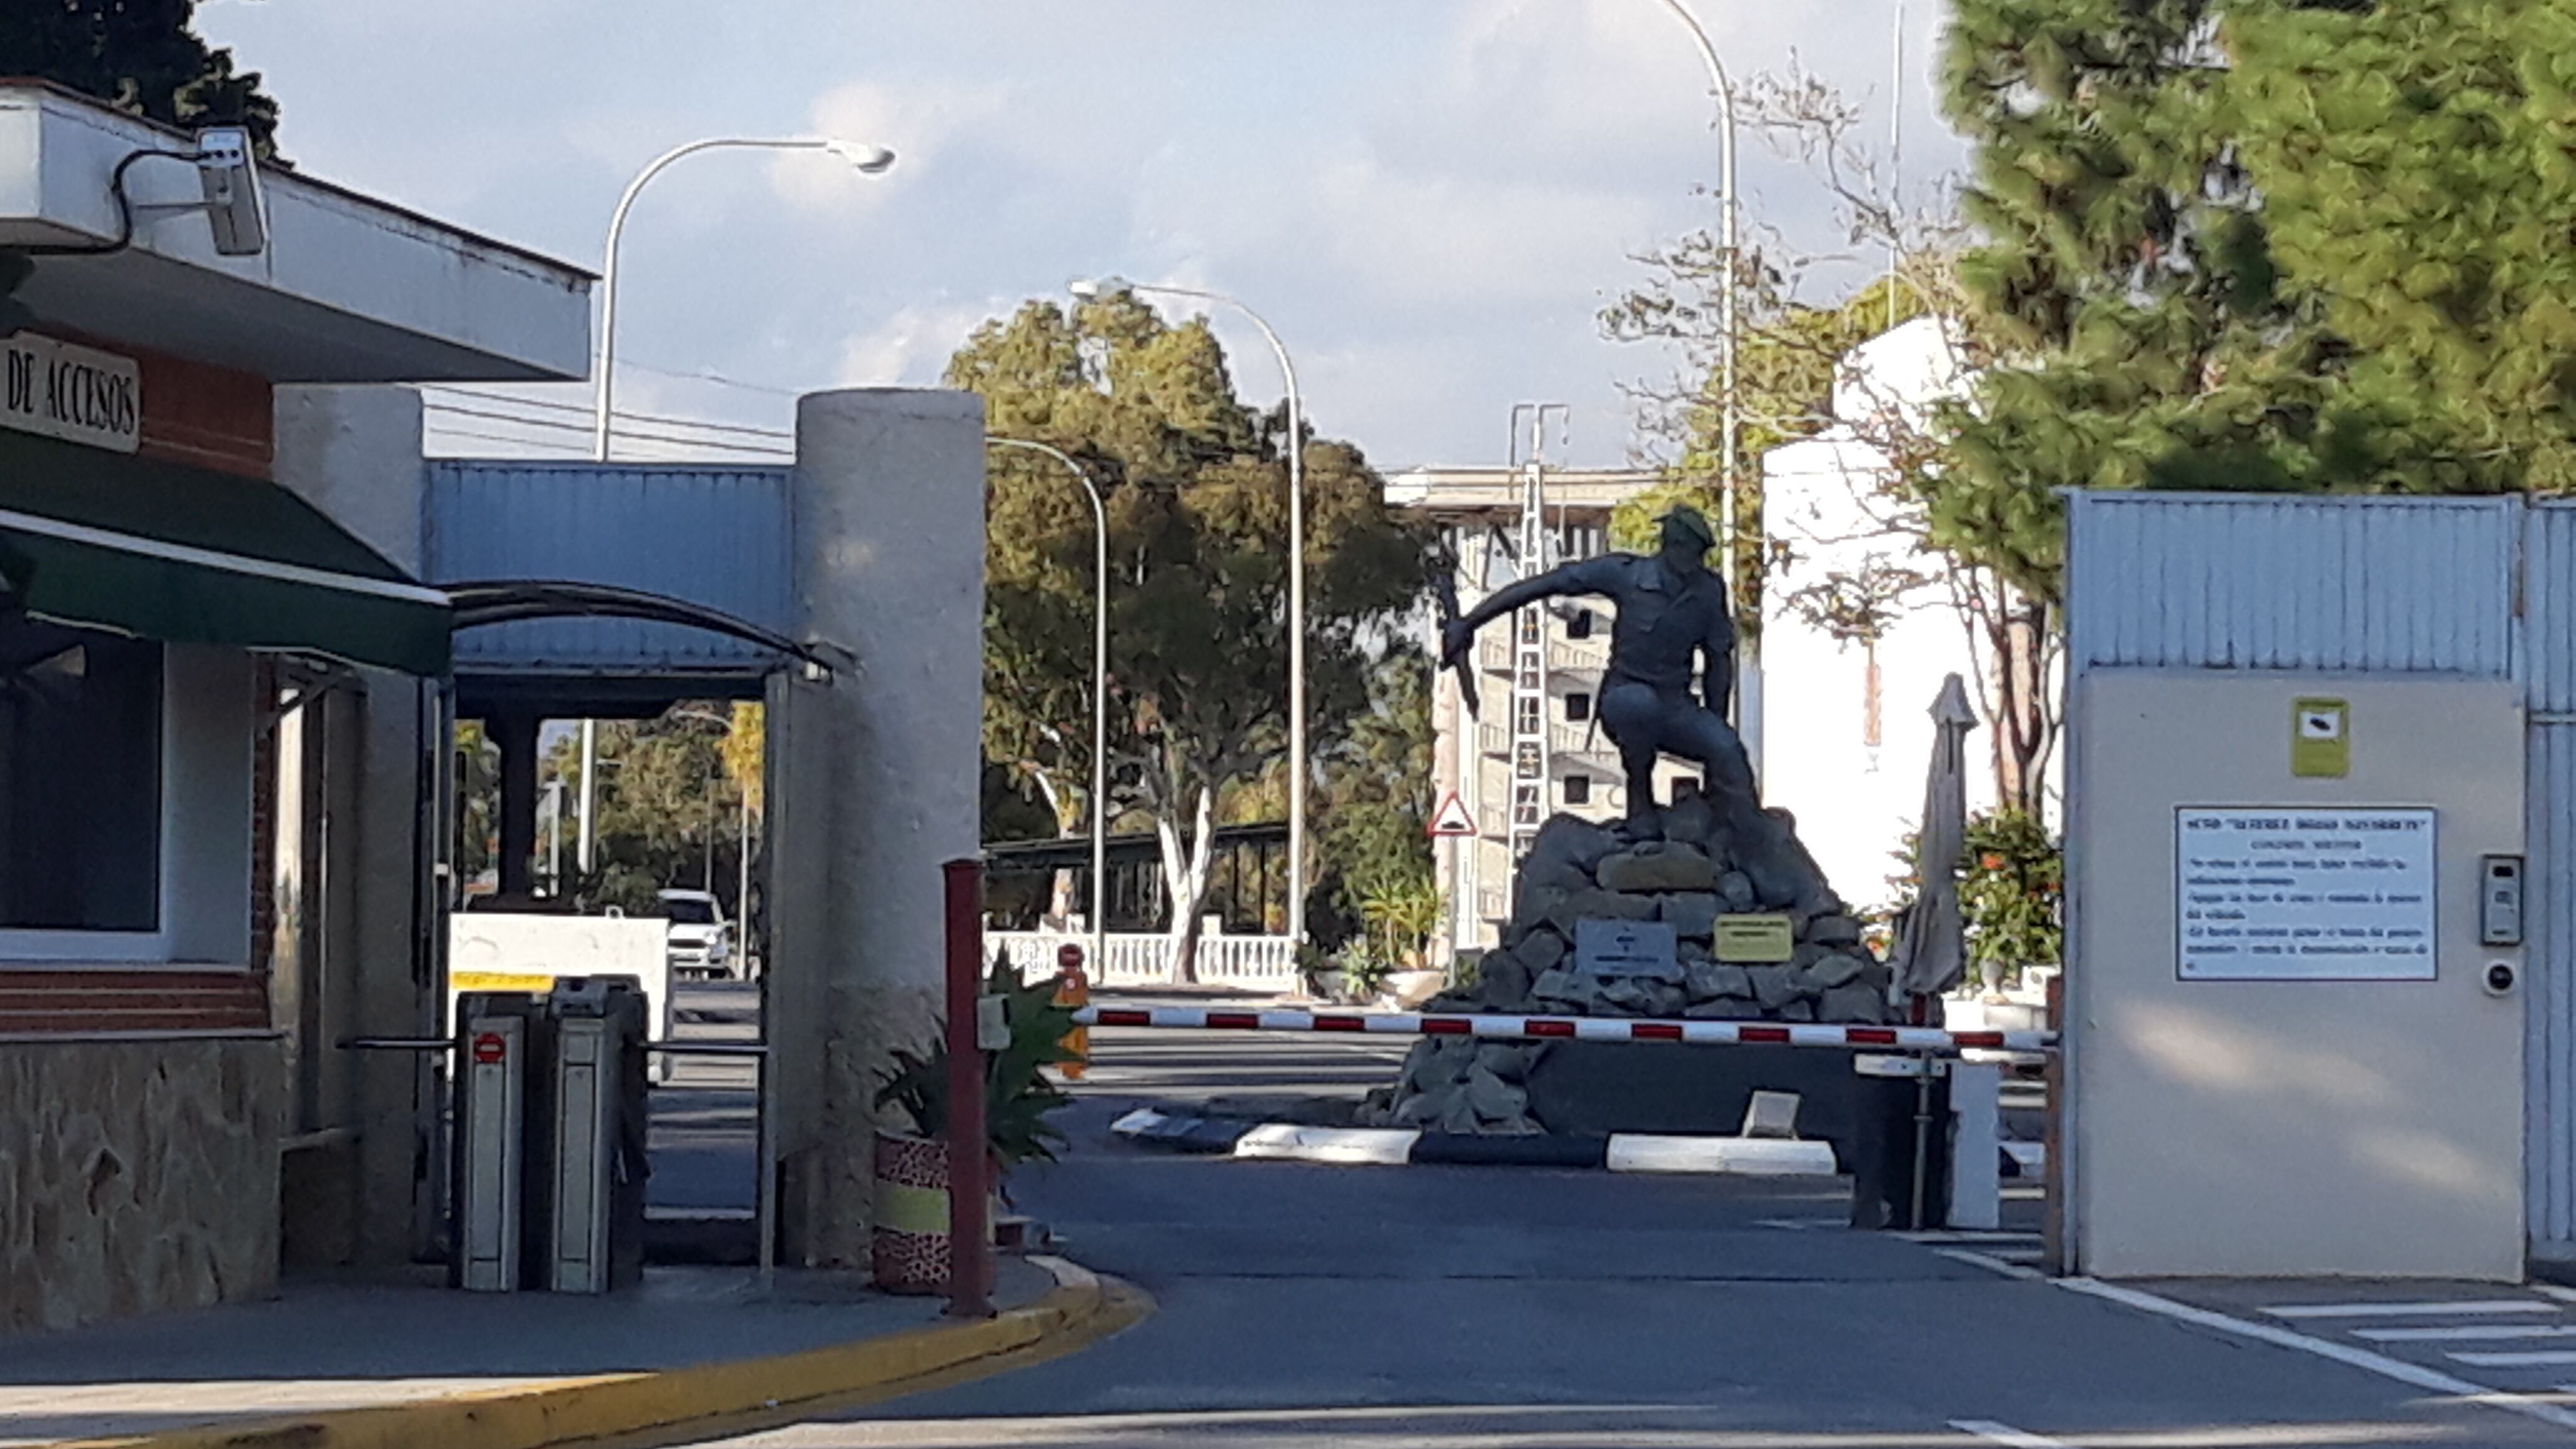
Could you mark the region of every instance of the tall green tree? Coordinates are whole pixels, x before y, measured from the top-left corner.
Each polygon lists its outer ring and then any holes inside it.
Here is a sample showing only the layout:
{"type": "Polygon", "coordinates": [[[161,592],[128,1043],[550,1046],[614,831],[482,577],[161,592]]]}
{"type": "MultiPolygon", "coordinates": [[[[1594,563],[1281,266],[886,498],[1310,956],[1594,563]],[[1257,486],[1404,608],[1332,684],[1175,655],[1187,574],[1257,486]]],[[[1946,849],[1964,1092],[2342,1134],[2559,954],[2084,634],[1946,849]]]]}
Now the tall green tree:
{"type": "Polygon", "coordinates": [[[263,155],[272,152],[279,107],[262,89],[258,72],[236,72],[230,50],[209,46],[193,29],[194,0],[15,0],[0,8],[0,75],[47,80],[108,103],[131,114],[175,127],[247,126],[263,155]]]}
{"type": "MultiPolygon", "coordinates": [[[[1083,461],[1107,493],[1111,565],[1111,811],[1150,818],[1160,840],[1177,974],[1190,978],[1221,792],[1259,777],[1285,752],[1287,520],[1284,415],[1258,412],[1238,399],[1221,350],[1203,324],[1170,325],[1139,301],[1124,296],[1085,305],[1075,317],[1044,301],[980,328],[948,366],[948,383],[984,397],[990,433],[1050,443],[1083,461]]],[[[1052,461],[1015,450],[992,451],[988,510],[986,754],[1041,790],[1069,834],[1099,805],[1088,800],[1093,522],[1079,487],[1052,461]]],[[[1307,667],[1310,729],[1319,754],[1367,703],[1368,642],[1414,601],[1427,576],[1425,539],[1386,510],[1378,477],[1353,445],[1305,439],[1307,667]]]]}
{"type": "Polygon", "coordinates": [[[2223,31],[2231,64],[2229,129],[2260,192],[2282,291],[2348,349],[2327,414],[2346,441],[2318,481],[2389,491],[2472,493],[2576,489],[2576,253],[2568,232],[2576,211],[2576,4],[2566,0],[2386,0],[2333,7],[2236,3],[2223,31]]]}
{"type": "MultiPolygon", "coordinates": [[[[735,899],[742,848],[742,784],[730,765],[745,749],[735,732],[747,719],[719,702],[682,703],[654,720],[601,722],[596,733],[599,778],[592,797],[597,814],[592,870],[574,889],[585,908],[615,907],[634,915],[652,913],[657,891],[668,888],[704,888],[713,891],[739,920],[743,904],[735,899]]],[[[560,739],[546,763],[546,776],[564,781],[568,822],[581,792],[580,752],[575,738],[560,739]]]]}
{"type": "Polygon", "coordinates": [[[1368,710],[1357,716],[1324,760],[1319,806],[1322,870],[1317,883],[1331,909],[1316,916],[1318,942],[1336,943],[1364,933],[1375,936],[1395,955],[1416,949],[1435,923],[1439,896],[1428,828],[1432,814],[1436,740],[1430,660],[1416,647],[1391,648],[1371,671],[1368,710]],[[1411,915],[1428,901],[1434,919],[1417,933],[1411,915]]]}

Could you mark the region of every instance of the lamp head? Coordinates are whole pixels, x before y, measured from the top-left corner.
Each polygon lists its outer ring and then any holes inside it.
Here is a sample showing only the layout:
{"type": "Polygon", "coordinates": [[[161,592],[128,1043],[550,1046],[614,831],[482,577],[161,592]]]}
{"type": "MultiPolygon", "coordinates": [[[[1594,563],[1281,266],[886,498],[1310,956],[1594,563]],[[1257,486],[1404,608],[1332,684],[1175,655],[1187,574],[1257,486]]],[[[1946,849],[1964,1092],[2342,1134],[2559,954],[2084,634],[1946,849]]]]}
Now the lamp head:
{"type": "Polygon", "coordinates": [[[1126,295],[1133,291],[1133,284],[1122,277],[1116,275],[1095,279],[1078,279],[1068,284],[1068,291],[1079,300],[1098,301],[1105,298],[1126,295]]]}
{"type": "Polygon", "coordinates": [[[884,173],[895,163],[895,154],[885,147],[831,138],[823,143],[823,148],[847,162],[863,173],[873,175],[884,173]]]}

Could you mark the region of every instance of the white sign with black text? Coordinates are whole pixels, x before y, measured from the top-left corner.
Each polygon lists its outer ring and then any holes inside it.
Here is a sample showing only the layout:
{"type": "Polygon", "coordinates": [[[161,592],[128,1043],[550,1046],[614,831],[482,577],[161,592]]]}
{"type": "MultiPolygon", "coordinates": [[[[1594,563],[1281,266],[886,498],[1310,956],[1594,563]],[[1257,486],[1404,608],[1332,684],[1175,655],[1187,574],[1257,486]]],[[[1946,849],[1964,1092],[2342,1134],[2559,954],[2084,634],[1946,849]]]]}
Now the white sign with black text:
{"type": "Polygon", "coordinates": [[[2436,974],[2436,814],[2425,808],[2295,808],[2181,807],[2176,814],[2178,972],[2183,980],[2431,980],[2436,974]]]}
{"type": "Polygon", "coordinates": [[[0,427],[123,453],[134,453],[139,445],[141,390],[139,368],[135,360],[27,333],[0,339],[0,427]]]}

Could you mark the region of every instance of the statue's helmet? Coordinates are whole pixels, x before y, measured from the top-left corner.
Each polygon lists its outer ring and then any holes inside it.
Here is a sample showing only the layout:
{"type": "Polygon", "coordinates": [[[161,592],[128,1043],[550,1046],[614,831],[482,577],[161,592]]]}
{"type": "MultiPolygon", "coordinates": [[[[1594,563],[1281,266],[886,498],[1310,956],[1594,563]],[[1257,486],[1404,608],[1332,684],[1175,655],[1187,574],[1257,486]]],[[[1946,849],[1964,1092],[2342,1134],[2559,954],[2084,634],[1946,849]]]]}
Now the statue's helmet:
{"type": "Polygon", "coordinates": [[[1685,504],[1674,507],[1658,519],[1662,539],[1667,543],[1694,542],[1702,551],[1715,547],[1717,540],[1704,515],[1694,507],[1685,504]]]}

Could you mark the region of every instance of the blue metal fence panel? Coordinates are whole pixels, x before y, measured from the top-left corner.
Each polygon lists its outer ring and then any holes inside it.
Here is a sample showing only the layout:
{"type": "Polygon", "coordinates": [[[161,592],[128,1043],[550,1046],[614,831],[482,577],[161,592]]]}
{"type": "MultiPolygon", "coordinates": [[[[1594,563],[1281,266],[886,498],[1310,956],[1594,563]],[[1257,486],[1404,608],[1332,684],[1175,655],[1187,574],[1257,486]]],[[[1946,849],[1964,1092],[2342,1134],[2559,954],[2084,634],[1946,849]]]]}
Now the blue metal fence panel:
{"type": "MultiPolygon", "coordinates": [[[[632,588],[685,600],[792,637],[794,627],[788,469],[761,467],[436,460],[430,463],[426,521],[428,578],[435,584],[504,580],[570,581],[632,588]]],[[[456,640],[456,667],[461,674],[542,673],[645,675],[763,672],[774,663],[755,645],[699,629],[637,620],[582,618],[511,623],[463,631],[456,640]]]]}
{"type": "Polygon", "coordinates": [[[2117,667],[2398,672],[2509,678],[2514,672],[2520,508],[2516,499],[2379,498],[2083,493],[2069,497],[2070,661],[2074,668],[2117,667]]]}

